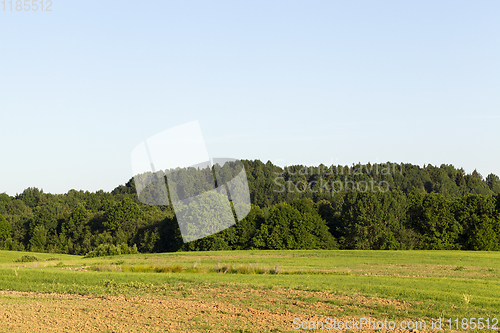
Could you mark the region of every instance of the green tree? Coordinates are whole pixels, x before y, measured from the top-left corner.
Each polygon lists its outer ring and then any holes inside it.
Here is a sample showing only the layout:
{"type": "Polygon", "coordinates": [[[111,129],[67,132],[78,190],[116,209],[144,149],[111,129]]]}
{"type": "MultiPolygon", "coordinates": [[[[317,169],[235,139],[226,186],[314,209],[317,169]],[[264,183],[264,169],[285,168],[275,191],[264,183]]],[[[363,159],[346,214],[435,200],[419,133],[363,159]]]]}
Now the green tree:
{"type": "Polygon", "coordinates": [[[43,225],[38,225],[33,229],[32,234],[32,236],[29,242],[30,244],[30,249],[31,251],[44,252],[47,244],[47,231],[43,225]]]}
{"type": "Polygon", "coordinates": [[[43,190],[38,190],[40,189],[33,187],[32,189],[31,187],[24,190],[23,193],[16,198],[22,200],[28,207],[33,208],[37,206],[41,199],[42,193],[43,195],[43,190]]]}
{"type": "Polygon", "coordinates": [[[6,208],[8,204],[11,200],[11,198],[5,193],[0,193],[0,214],[6,214],[7,212],[7,208],[6,208]]]}
{"type": "MultiPolygon", "coordinates": [[[[500,217],[496,216],[498,217],[492,218],[487,217],[480,221],[474,223],[475,226],[471,236],[471,244],[473,250],[496,251],[500,250],[499,240],[500,224],[500,217]]],[[[478,219],[476,215],[473,219],[478,219]]]]}
{"type": "Polygon", "coordinates": [[[496,214],[495,209],[495,199],[490,196],[486,196],[475,194],[468,194],[453,201],[453,207],[455,219],[459,222],[462,228],[462,232],[459,240],[462,248],[472,250],[475,245],[471,242],[473,235],[479,227],[479,224],[486,219],[494,218],[496,214]]]}
{"type": "MultiPolygon", "coordinates": [[[[265,249],[307,249],[330,248],[336,248],[336,242],[332,235],[328,233],[328,229],[325,222],[313,209],[311,214],[305,213],[311,209],[306,208],[303,213],[290,205],[282,203],[274,206],[269,210],[269,214],[264,224],[262,224],[252,242],[255,247],[265,249]]],[[[302,203],[295,204],[302,207],[302,203]]]]}
{"type": "MultiPolygon", "coordinates": [[[[423,249],[443,250],[460,249],[458,242],[458,237],[462,230],[461,226],[455,219],[453,215],[451,203],[440,194],[434,193],[426,194],[422,199],[421,206],[414,206],[409,210],[412,212],[413,224],[418,232],[422,235],[423,249]]],[[[411,203],[415,204],[415,200],[411,203]]]]}
{"type": "Polygon", "coordinates": [[[140,248],[141,252],[146,252],[150,253],[154,252],[158,250],[158,242],[160,239],[160,235],[157,227],[153,229],[147,229],[142,238],[140,242],[140,248]]]}
{"type": "Polygon", "coordinates": [[[492,190],[491,190],[483,179],[482,175],[480,174],[475,170],[474,170],[472,174],[468,175],[465,176],[465,180],[470,193],[485,195],[489,195],[493,194],[492,190]]]}
{"type": "Polygon", "coordinates": [[[58,225],[58,222],[56,216],[55,204],[48,203],[41,206],[36,206],[34,213],[33,218],[30,224],[30,230],[33,231],[36,226],[43,225],[46,231],[55,231],[58,225]]]}
{"type": "Polygon", "coordinates": [[[0,216],[0,239],[2,240],[6,240],[6,239],[11,237],[11,236],[12,227],[11,226],[5,218],[1,215],[0,216]]]}
{"type": "Polygon", "coordinates": [[[103,223],[104,227],[108,230],[112,231],[117,229],[123,225],[124,223],[136,220],[142,217],[142,212],[137,204],[132,201],[129,197],[125,197],[124,199],[113,207],[108,208],[106,215],[106,219],[103,223]]]}
{"type": "Polygon", "coordinates": [[[87,218],[89,214],[83,205],[78,205],[80,206],[76,207],[69,217],[62,222],[61,227],[60,242],[64,248],[66,252],[73,254],[79,252],[85,233],[87,218]]]}
{"type": "MultiPolygon", "coordinates": [[[[188,242],[208,236],[216,234],[235,224],[235,219],[227,196],[213,191],[198,196],[197,200],[194,200],[187,204],[179,205],[175,208],[176,217],[183,235],[184,240],[188,242]]],[[[224,238],[230,236],[229,234],[224,234],[224,238]]],[[[226,238],[225,242],[228,243],[230,240],[226,238]]]]}
{"type": "Polygon", "coordinates": [[[347,193],[341,215],[341,219],[344,233],[343,244],[346,248],[359,249],[398,249],[403,247],[400,240],[398,239],[404,227],[404,223],[406,212],[406,204],[402,193],[398,191],[396,196],[389,192],[385,193],[374,193],[368,192],[364,193],[353,192],[347,193]]]}
{"type": "Polygon", "coordinates": [[[249,214],[245,218],[238,222],[237,222],[235,226],[231,227],[236,229],[236,241],[233,245],[233,249],[237,249],[240,250],[244,249],[248,249],[252,247],[252,240],[256,234],[261,225],[265,222],[265,216],[263,211],[258,206],[252,205],[249,214]]]}
{"type": "Polygon", "coordinates": [[[490,189],[492,191],[496,194],[499,194],[500,192],[500,178],[496,175],[491,173],[491,174],[488,175],[486,179],[486,183],[487,185],[490,189]]]}
{"type": "MultiPolygon", "coordinates": [[[[337,249],[338,247],[336,240],[330,232],[327,223],[318,212],[312,200],[310,199],[294,199],[291,204],[291,206],[298,210],[302,216],[303,224],[305,225],[307,232],[311,234],[317,244],[317,247],[323,249],[337,249]]],[[[304,244],[299,248],[307,248],[310,245],[304,244]]]]}
{"type": "MultiPolygon", "coordinates": [[[[293,234],[291,234],[291,225],[296,225],[300,227],[302,223],[299,211],[287,204],[279,204],[274,206],[270,209],[268,217],[257,233],[254,242],[255,245],[264,249],[274,249],[278,250],[291,249],[298,249],[298,243],[293,234]]],[[[296,233],[301,233],[306,234],[302,224],[302,229],[295,230],[296,233]]],[[[302,243],[302,237],[300,237],[299,243],[302,243]]]]}

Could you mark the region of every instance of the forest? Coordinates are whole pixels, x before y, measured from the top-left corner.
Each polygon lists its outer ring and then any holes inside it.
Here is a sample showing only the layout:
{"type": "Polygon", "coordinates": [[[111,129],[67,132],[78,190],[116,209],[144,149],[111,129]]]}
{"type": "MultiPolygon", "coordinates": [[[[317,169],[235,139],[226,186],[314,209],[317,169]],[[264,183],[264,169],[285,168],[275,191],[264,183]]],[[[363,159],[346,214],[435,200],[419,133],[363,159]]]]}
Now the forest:
{"type": "MultiPolygon", "coordinates": [[[[0,249],[45,252],[85,255],[89,257],[114,254],[186,251],[248,249],[360,249],[393,250],[428,249],[443,250],[500,250],[500,178],[492,173],[485,178],[475,170],[470,174],[451,165],[434,166],[390,163],[344,166],[311,166],[296,165],[282,168],[269,162],[243,160],[250,192],[251,210],[245,218],[234,225],[215,234],[187,243],[183,242],[174,210],[172,205],[149,205],[141,203],[136,192],[134,178],[110,192],[100,191],[94,192],[71,190],[64,194],[50,194],[36,188],[28,188],[14,196],[0,193],[0,249]]],[[[195,184],[204,173],[192,172],[190,180],[195,184]]]]}

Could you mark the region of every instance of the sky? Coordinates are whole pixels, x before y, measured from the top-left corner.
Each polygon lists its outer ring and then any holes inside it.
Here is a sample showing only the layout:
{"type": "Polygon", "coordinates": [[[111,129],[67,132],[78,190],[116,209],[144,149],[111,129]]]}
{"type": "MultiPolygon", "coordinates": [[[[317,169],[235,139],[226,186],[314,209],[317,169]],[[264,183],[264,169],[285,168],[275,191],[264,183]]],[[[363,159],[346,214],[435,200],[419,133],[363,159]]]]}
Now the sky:
{"type": "Polygon", "coordinates": [[[470,173],[475,169],[485,177],[491,173],[500,175],[500,60],[500,2],[496,1],[265,1],[80,1],[52,0],[51,11],[0,8],[0,191],[13,196],[31,186],[52,193],[65,193],[70,190],[109,191],[133,178],[131,155],[136,146],[160,132],[194,121],[199,123],[209,156],[270,161],[281,166],[297,164],[301,165],[371,163],[451,164],[470,173]]]}

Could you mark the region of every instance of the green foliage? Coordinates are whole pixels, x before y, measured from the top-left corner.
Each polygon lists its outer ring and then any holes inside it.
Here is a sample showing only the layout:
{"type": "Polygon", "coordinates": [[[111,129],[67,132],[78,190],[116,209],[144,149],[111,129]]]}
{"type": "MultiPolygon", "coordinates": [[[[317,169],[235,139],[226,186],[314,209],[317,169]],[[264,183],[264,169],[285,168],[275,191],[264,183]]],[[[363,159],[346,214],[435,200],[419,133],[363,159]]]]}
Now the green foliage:
{"type": "Polygon", "coordinates": [[[133,221],[138,219],[142,217],[142,212],[137,204],[132,201],[129,197],[125,197],[123,200],[113,207],[110,207],[106,212],[106,219],[102,224],[109,230],[114,230],[120,227],[127,222],[133,221]]]}
{"type": "Polygon", "coordinates": [[[493,174],[489,174],[486,179],[486,183],[490,190],[496,194],[499,194],[500,192],[500,179],[497,175],[493,174]]]}
{"type": "Polygon", "coordinates": [[[44,252],[47,244],[47,232],[44,226],[42,225],[38,225],[33,229],[32,236],[29,242],[31,251],[40,252],[44,252]]]}
{"type": "MultiPolygon", "coordinates": [[[[474,224],[475,226],[472,234],[471,241],[472,249],[476,250],[495,251],[500,250],[500,215],[494,218],[485,217],[482,221],[478,221],[474,224]]],[[[477,219],[476,215],[474,219],[477,219]]]]}
{"type": "Polygon", "coordinates": [[[160,235],[158,229],[159,228],[152,229],[154,230],[149,229],[142,235],[140,245],[141,252],[146,252],[148,253],[157,252],[158,244],[158,243],[160,239],[160,235]]]}
{"type": "Polygon", "coordinates": [[[406,197],[400,192],[394,191],[383,193],[373,193],[369,192],[363,193],[352,192],[348,193],[345,199],[341,215],[342,227],[344,234],[342,241],[346,248],[359,249],[384,249],[391,250],[405,248],[407,244],[404,241],[406,205],[406,197]]]}
{"type": "Polygon", "coordinates": [[[432,193],[425,196],[420,207],[413,207],[416,215],[414,216],[417,230],[422,236],[423,248],[435,250],[442,250],[459,249],[460,245],[456,242],[463,227],[456,221],[452,211],[451,203],[445,199],[441,194],[432,193]]]}
{"type": "Polygon", "coordinates": [[[87,211],[83,205],[79,205],[74,209],[69,218],[62,223],[61,228],[61,233],[67,237],[71,239],[77,239],[81,235],[82,235],[88,214],[87,211]]]}
{"type": "Polygon", "coordinates": [[[234,227],[236,234],[236,238],[233,244],[234,249],[250,249],[252,246],[252,241],[261,225],[265,223],[265,215],[261,208],[257,206],[252,205],[249,213],[243,220],[238,222],[234,227]]]}
{"type": "Polygon", "coordinates": [[[91,258],[98,257],[111,256],[127,254],[138,254],[137,246],[135,244],[131,247],[130,247],[123,243],[116,246],[113,244],[106,243],[100,245],[96,248],[85,255],[85,258],[91,258]]]}
{"type": "MultiPolygon", "coordinates": [[[[478,225],[481,224],[486,228],[490,223],[483,224],[484,222],[494,219],[496,217],[495,204],[495,199],[492,197],[474,194],[469,194],[453,201],[455,216],[456,220],[459,222],[463,229],[459,242],[464,249],[478,249],[484,246],[483,245],[479,245],[476,238],[479,231],[483,228],[478,225]]],[[[483,234],[482,230],[479,234],[483,234]]]]}
{"type": "MultiPolygon", "coordinates": [[[[252,205],[248,216],[231,226],[224,221],[234,220],[232,214],[239,207],[228,206],[226,197],[221,196],[213,208],[214,198],[208,196],[203,200],[189,203],[183,208],[168,206],[143,205],[136,196],[134,179],[108,193],[101,190],[94,193],[72,190],[65,194],[50,194],[36,188],[27,188],[19,195],[11,197],[4,193],[0,193],[0,248],[21,251],[25,250],[85,255],[103,244],[136,244],[141,252],[160,252],[251,249],[304,249],[327,248],[360,249],[443,249],[498,250],[500,231],[497,218],[500,213],[500,178],[492,173],[484,179],[476,170],[470,174],[451,165],[421,167],[409,164],[396,165],[389,163],[345,166],[339,165],[310,167],[299,165],[282,168],[267,162],[243,160],[243,165],[247,175],[252,205]],[[187,235],[210,235],[184,244],[177,220],[187,222],[187,235]],[[339,184],[347,182],[366,182],[355,190],[339,189],[339,184]],[[377,184],[383,180],[389,187],[389,192],[381,191],[378,185],[370,186],[371,181],[377,184]],[[335,192],[331,193],[331,185],[336,180],[335,192]]],[[[207,179],[213,176],[212,170],[190,168],[169,174],[169,186],[182,188],[181,196],[189,197],[209,190],[207,179]]],[[[225,184],[242,170],[240,165],[228,163],[218,171],[218,179],[225,184]]],[[[143,195],[155,197],[154,189],[149,189],[143,195]]]]}
{"type": "Polygon", "coordinates": [[[472,174],[468,175],[465,176],[466,183],[468,188],[469,188],[470,193],[484,195],[491,195],[493,194],[492,190],[491,190],[483,179],[483,178],[481,174],[479,174],[475,169],[472,174]]]}
{"type": "MultiPolygon", "coordinates": [[[[189,241],[195,240],[208,235],[212,235],[231,226],[236,222],[229,202],[227,196],[214,191],[210,191],[198,196],[197,200],[181,206],[179,204],[176,208],[176,215],[177,219],[180,223],[183,230],[183,237],[189,241]]],[[[212,239],[227,243],[228,239],[221,239],[219,236],[212,239]]]]}
{"type": "Polygon", "coordinates": [[[13,260],[13,262],[33,262],[40,261],[41,259],[35,256],[31,255],[24,255],[21,257],[13,260]]]}
{"type": "Polygon", "coordinates": [[[37,188],[33,187],[34,188],[28,188],[23,191],[23,193],[16,198],[22,200],[28,207],[32,208],[36,207],[39,203],[43,194],[43,191],[42,191],[37,188]]]}
{"type": "Polygon", "coordinates": [[[329,233],[325,222],[312,207],[312,202],[302,201],[295,201],[292,206],[287,204],[280,204],[276,205],[270,209],[268,218],[266,220],[265,224],[262,224],[253,240],[253,244],[256,248],[267,249],[307,249],[330,248],[337,248],[336,242],[329,233]],[[297,207],[303,211],[300,211],[294,207],[297,207]]]}
{"type": "Polygon", "coordinates": [[[0,239],[2,239],[4,240],[10,237],[11,235],[12,227],[2,215],[0,215],[0,239]]]}

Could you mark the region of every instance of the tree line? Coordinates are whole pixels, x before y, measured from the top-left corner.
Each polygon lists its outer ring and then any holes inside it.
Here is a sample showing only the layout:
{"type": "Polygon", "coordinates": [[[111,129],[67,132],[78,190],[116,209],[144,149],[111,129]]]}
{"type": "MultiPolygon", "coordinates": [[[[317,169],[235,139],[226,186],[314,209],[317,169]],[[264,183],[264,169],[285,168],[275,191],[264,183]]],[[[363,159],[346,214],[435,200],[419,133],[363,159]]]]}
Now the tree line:
{"type": "Polygon", "coordinates": [[[155,252],[245,249],[418,249],[500,250],[500,179],[492,173],[484,179],[476,170],[470,174],[449,165],[419,167],[414,165],[385,163],[380,165],[324,166],[309,167],[298,165],[282,168],[267,162],[244,160],[243,164],[246,171],[252,204],[250,212],[243,220],[221,232],[184,244],[172,205],[155,206],[143,204],[138,199],[133,179],[109,192],[100,191],[94,192],[71,190],[64,194],[50,194],[36,188],[29,188],[14,196],[0,193],[0,247],[4,249],[76,254],[105,253],[102,249],[121,249],[122,253],[135,252],[155,252]]]}

